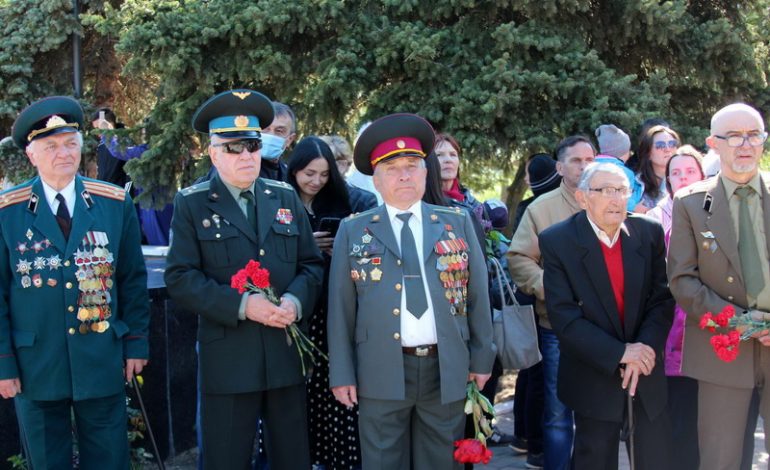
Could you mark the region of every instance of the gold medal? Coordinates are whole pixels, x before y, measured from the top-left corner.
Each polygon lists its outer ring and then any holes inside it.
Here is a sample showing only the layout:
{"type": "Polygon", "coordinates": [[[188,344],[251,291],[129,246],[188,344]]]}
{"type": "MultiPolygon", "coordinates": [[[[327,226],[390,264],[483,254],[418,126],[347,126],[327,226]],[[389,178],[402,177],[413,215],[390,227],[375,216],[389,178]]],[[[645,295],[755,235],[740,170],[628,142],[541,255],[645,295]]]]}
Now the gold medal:
{"type": "Polygon", "coordinates": [[[78,309],[77,318],[79,321],[83,322],[89,319],[90,317],[90,313],[88,309],[81,307],[82,308],[78,309]]]}
{"type": "Polygon", "coordinates": [[[447,300],[451,300],[452,299],[452,295],[450,290],[446,290],[445,292],[445,296],[447,300]]]}
{"type": "Polygon", "coordinates": [[[374,267],[376,268],[372,269],[370,273],[372,281],[377,282],[381,280],[382,275],[382,271],[378,268],[374,267]]]}
{"type": "Polygon", "coordinates": [[[81,323],[80,327],[79,325],[79,330],[80,334],[87,334],[89,331],[88,325],[85,323],[81,323]]]}
{"type": "Polygon", "coordinates": [[[92,323],[91,322],[90,327],[91,331],[95,332],[99,332],[99,324],[96,322],[92,323]]]}

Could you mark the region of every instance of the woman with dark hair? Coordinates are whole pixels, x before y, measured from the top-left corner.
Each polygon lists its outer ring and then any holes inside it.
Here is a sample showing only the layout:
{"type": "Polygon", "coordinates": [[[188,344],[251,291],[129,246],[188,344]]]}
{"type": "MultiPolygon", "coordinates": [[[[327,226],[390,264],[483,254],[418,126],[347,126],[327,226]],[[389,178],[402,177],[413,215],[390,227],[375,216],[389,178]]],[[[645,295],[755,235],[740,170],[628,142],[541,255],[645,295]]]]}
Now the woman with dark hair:
{"type": "MultiPolygon", "coordinates": [[[[327,333],[328,276],[335,232],[340,220],[351,213],[349,197],[345,182],[340,174],[330,147],[318,137],[312,136],[303,139],[295,146],[288,162],[288,183],[294,187],[304,205],[309,217],[316,242],[324,255],[325,267],[322,295],[315,307],[310,323],[309,337],[323,352],[328,352],[327,333]]],[[[313,368],[307,384],[307,408],[309,436],[311,449],[311,460],[315,469],[338,470],[360,468],[360,448],[358,434],[358,409],[348,409],[338,402],[330,392],[328,379],[329,371],[328,362],[321,360],[313,368]]]]}
{"type": "Polygon", "coordinates": [[[442,189],[441,168],[438,158],[435,153],[431,152],[426,156],[425,161],[427,171],[425,192],[422,199],[424,202],[435,205],[444,206],[448,206],[450,205],[448,197],[444,193],[442,189]]]}
{"type": "Polygon", "coordinates": [[[666,196],[665,177],[667,162],[679,146],[681,141],[679,135],[669,127],[657,125],[648,129],[640,141],[638,150],[639,164],[637,177],[644,186],[644,192],[640,203],[649,210],[653,208],[666,196]]]}

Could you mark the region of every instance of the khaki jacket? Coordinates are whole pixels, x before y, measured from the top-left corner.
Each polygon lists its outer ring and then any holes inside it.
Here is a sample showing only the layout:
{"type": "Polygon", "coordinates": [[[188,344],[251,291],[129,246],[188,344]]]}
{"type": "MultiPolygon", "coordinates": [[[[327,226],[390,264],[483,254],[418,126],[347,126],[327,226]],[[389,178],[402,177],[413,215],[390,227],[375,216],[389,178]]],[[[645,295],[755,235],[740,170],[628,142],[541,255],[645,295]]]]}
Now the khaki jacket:
{"type": "MultiPolygon", "coordinates": [[[[730,214],[728,200],[721,180],[718,176],[694,184],[680,191],[674,198],[672,234],[669,247],[668,272],[670,287],[676,301],[687,313],[682,370],[684,375],[719,385],[748,388],[754,388],[754,366],[755,348],[763,347],[755,339],[740,343],[740,354],[734,362],[726,363],[717,358],[710,344],[711,333],[700,329],[698,324],[701,316],[707,312],[718,313],[727,305],[733,305],[739,315],[747,306],[746,290],[742,274],[737,244],[738,240],[730,214]]],[[[764,220],[756,222],[763,223],[765,233],[770,235],[770,192],[768,188],[770,175],[760,174],[760,182],[762,190],[761,198],[764,220]]]]}
{"type": "Polygon", "coordinates": [[[563,180],[560,187],[540,196],[528,206],[514,235],[507,254],[509,268],[513,280],[519,289],[530,295],[535,295],[536,299],[535,310],[538,315],[540,325],[550,330],[551,326],[547,316],[544,298],[543,281],[543,268],[540,249],[538,243],[538,235],[547,228],[566,219],[581,210],[574,196],[566,187],[563,180]]]}

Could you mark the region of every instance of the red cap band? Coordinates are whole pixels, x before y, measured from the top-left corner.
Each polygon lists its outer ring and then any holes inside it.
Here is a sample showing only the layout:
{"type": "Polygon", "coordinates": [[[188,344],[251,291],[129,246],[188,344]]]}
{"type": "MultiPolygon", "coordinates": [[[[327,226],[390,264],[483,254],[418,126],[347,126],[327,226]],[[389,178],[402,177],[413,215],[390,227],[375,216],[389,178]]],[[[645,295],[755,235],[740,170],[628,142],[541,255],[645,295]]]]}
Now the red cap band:
{"type": "Polygon", "coordinates": [[[413,155],[425,158],[425,154],[418,139],[411,137],[397,137],[385,141],[377,145],[373,150],[370,156],[372,168],[378,163],[383,160],[401,153],[409,155],[413,155]]]}

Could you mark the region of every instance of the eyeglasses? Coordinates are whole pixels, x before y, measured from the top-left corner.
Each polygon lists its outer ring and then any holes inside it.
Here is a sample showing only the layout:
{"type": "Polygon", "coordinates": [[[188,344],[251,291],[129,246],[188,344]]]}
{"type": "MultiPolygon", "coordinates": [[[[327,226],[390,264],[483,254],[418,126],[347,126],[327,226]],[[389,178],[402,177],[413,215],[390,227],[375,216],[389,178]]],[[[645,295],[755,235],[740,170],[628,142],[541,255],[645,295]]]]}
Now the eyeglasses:
{"type": "Polygon", "coordinates": [[[225,152],[231,154],[241,154],[245,150],[251,153],[255,152],[262,148],[262,144],[261,140],[246,140],[244,141],[239,141],[227,142],[216,144],[211,144],[212,146],[217,147],[223,147],[225,152]]]}
{"type": "Polygon", "coordinates": [[[626,187],[617,187],[609,187],[595,188],[589,188],[589,191],[600,193],[603,197],[608,198],[625,198],[629,197],[630,193],[630,188],[626,187]]]}
{"type": "Polygon", "coordinates": [[[670,140],[667,142],[663,141],[659,141],[654,143],[654,148],[658,150],[662,150],[667,148],[671,148],[673,149],[677,148],[679,144],[678,141],[674,140],[670,140]]]}
{"type": "Polygon", "coordinates": [[[768,136],[766,132],[761,133],[741,134],[722,136],[715,135],[715,137],[726,141],[727,145],[734,148],[743,146],[746,141],[748,141],[749,145],[753,147],[759,147],[765,142],[768,136]]]}

